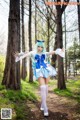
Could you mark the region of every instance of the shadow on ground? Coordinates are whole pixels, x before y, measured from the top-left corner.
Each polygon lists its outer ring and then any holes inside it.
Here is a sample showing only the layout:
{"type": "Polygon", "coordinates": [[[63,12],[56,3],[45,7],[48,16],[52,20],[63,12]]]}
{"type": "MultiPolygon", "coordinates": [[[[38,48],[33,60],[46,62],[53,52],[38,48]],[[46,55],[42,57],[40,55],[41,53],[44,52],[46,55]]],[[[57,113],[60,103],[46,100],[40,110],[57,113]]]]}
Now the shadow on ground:
{"type": "Polygon", "coordinates": [[[24,102],[16,102],[15,106],[16,118],[12,119],[15,120],[69,120],[68,117],[69,116],[65,113],[55,112],[53,112],[49,110],[49,116],[48,117],[44,117],[43,112],[44,111],[40,111],[39,108],[39,103],[35,102],[37,103],[31,103],[33,102],[29,103],[26,103],[26,101],[24,102]],[[30,107],[27,105],[30,104],[30,107]],[[34,105],[36,106],[33,106],[34,105]]]}

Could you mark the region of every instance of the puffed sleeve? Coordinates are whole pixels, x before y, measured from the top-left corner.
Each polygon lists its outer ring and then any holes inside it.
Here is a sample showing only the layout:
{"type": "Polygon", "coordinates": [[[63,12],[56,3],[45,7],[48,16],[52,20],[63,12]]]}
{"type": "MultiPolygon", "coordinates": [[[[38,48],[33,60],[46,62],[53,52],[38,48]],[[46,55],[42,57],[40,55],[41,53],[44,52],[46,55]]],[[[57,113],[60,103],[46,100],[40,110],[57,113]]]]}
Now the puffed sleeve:
{"type": "Polygon", "coordinates": [[[20,55],[16,57],[15,62],[17,62],[21,60],[26,57],[31,57],[33,55],[33,51],[29,51],[31,52],[24,52],[26,53],[22,52],[18,54],[20,55]]]}

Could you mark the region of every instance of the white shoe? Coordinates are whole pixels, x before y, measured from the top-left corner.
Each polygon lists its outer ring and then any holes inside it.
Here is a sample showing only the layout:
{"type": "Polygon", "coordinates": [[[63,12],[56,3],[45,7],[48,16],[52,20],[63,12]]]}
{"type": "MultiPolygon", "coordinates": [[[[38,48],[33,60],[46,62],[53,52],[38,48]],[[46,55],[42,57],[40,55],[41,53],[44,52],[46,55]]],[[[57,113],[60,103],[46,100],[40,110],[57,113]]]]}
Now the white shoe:
{"type": "Polygon", "coordinates": [[[46,112],[44,114],[45,117],[49,116],[49,114],[50,113],[46,112]]]}
{"type": "Polygon", "coordinates": [[[40,110],[43,111],[45,109],[41,107],[40,110]]]}

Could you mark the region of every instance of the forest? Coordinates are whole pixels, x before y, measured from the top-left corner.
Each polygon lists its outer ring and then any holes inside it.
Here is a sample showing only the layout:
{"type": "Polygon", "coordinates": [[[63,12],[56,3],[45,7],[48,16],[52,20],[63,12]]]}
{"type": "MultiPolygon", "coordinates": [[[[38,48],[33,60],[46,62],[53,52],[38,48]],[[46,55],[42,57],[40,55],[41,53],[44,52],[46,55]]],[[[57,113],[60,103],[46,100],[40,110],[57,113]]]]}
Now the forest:
{"type": "Polygon", "coordinates": [[[4,0],[0,1],[0,56],[0,108],[1,118],[2,120],[2,114],[4,118],[9,117],[10,113],[9,114],[11,108],[12,112],[12,120],[80,120],[80,0],[4,0]],[[51,66],[55,68],[57,72],[57,75],[53,77],[50,77],[49,84],[49,89],[48,93],[47,102],[49,110],[49,116],[45,118],[39,108],[40,106],[40,97],[39,84],[38,80],[34,78],[32,66],[32,62],[30,58],[26,57],[19,61],[15,63],[15,53],[22,53],[29,52],[35,49],[35,45],[37,40],[45,40],[45,48],[47,52],[54,51],[58,48],[64,49],[65,57],[63,58],[56,54],[49,56],[48,61],[50,62],[51,66]],[[8,108],[7,111],[5,108],[8,108]]]}

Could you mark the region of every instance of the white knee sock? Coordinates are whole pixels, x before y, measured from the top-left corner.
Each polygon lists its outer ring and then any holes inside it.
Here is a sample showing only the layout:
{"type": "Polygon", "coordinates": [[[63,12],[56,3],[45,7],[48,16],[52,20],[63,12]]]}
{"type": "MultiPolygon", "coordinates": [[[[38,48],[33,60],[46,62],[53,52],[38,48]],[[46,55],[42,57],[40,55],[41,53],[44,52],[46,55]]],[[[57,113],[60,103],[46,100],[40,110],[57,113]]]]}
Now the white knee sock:
{"type": "Polygon", "coordinates": [[[42,102],[41,107],[44,108],[44,113],[48,112],[48,109],[46,103],[46,85],[42,85],[40,86],[41,94],[41,100],[42,102]]]}

